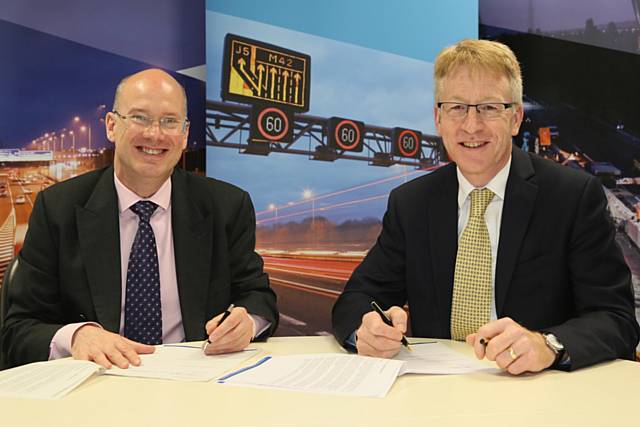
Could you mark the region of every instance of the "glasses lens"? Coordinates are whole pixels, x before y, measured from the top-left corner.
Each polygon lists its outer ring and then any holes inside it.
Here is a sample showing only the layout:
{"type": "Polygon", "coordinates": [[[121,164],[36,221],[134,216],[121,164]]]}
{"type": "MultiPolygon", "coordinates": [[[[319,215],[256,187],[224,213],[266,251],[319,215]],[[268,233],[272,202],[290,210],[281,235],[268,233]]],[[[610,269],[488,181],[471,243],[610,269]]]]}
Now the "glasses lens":
{"type": "Polygon", "coordinates": [[[163,131],[170,132],[172,132],[180,129],[181,122],[174,118],[170,117],[165,117],[161,119],[160,120],[160,127],[161,127],[163,131]]]}
{"type": "Polygon", "coordinates": [[[127,117],[131,122],[132,123],[138,126],[144,127],[148,127],[152,123],[151,119],[143,115],[139,114],[134,114],[127,117]]]}
{"type": "Polygon", "coordinates": [[[505,105],[501,104],[495,104],[490,103],[486,104],[482,104],[478,105],[477,110],[483,117],[488,118],[495,118],[500,116],[505,110],[505,105]]]}
{"type": "Polygon", "coordinates": [[[467,113],[469,107],[465,104],[451,103],[444,103],[443,106],[445,113],[451,117],[456,118],[464,117],[467,113]]]}

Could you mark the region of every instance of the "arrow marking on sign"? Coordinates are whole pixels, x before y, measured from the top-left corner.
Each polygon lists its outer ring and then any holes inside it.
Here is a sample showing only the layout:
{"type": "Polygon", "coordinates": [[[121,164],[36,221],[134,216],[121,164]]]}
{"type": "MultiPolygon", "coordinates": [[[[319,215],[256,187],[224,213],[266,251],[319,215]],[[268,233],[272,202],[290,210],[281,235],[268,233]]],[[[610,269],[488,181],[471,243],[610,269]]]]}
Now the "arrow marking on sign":
{"type": "Polygon", "coordinates": [[[239,67],[242,75],[243,73],[245,77],[245,81],[249,83],[253,86],[253,88],[259,92],[259,88],[256,85],[256,84],[251,77],[244,68],[246,64],[244,58],[239,58],[238,63],[239,67]]]}
{"type": "MultiPolygon", "coordinates": [[[[258,72],[259,72],[258,77],[258,83],[259,91],[258,95],[261,96],[262,96],[263,85],[262,84],[263,74],[265,69],[263,65],[261,64],[259,64],[257,68],[258,72]]],[[[266,84],[264,88],[265,90],[266,88],[266,84]]]]}
{"type": "Polygon", "coordinates": [[[299,81],[301,77],[299,73],[295,73],[293,77],[293,78],[295,81],[295,103],[297,104],[299,103],[298,99],[299,91],[299,81]]]}
{"type": "Polygon", "coordinates": [[[288,80],[289,73],[286,69],[282,74],[284,78],[283,80],[282,91],[281,101],[286,101],[287,84],[288,80]]]}
{"type": "Polygon", "coordinates": [[[275,68],[271,67],[269,71],[272,77],[271,79],[270,96],[271,99],[274,99],[274,92],[276,84],[276,80],[275,82],[277,72],[275,68]]]}

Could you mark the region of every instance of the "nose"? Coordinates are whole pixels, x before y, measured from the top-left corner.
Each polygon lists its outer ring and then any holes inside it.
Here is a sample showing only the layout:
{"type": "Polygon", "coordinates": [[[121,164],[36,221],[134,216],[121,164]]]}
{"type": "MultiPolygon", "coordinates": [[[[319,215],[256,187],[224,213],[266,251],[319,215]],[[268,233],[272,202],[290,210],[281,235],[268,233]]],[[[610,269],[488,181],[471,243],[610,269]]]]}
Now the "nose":
{"type": "Polygon", "coordinates": [[[160,128],[160,124],[158,120],[156,120],[152,122],[150,126],[146,127],[144,130],[144,134],[146,137],[150,137],[157,138],[163,136],[162,132],[160,128]]]}
{"type": "Polygon", "coordinates": [[[470,107],[466,115],[463,120],[461,125],[462,129],[468,133],[474,133],[483,126],[484,122],[480,119],[478,111],[475,107],[470,107]]]}

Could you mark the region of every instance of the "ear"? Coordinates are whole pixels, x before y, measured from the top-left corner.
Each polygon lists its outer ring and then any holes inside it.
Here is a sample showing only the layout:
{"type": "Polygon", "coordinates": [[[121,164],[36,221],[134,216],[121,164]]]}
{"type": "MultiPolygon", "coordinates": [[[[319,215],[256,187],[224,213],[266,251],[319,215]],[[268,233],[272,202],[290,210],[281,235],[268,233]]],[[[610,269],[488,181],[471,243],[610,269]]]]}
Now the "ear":
{"type": "Polygon", "coordinates": [[[115,115],[111,112],[106,113],[105,122],[105,126],[106,134],[107,138],[110,142],[115,143],[115,129],[116,119],[115,115]]]}
{"type": "Polygon", "coordinates": [[[523,105],[517,105],[515,113],[512,117],[512,127],[511,132],[512,136],[516,136],[518,134],[524,115],[524,110],[523,105]]]}
{"type": "Polygon", "coordinates": [[[183,138],[182,143],[182,148],[183,152],[185,150],[187,146],[189,133],[190,123],[187,123],[183,138]]]}
{"type": "Polygon", "coordinates": [[[434,118],[436,129],[439,135],[442,135],[441,130],[440,132],[441,118],[441,110],[436,106],[434,106],[433,109],[434,118]]]}

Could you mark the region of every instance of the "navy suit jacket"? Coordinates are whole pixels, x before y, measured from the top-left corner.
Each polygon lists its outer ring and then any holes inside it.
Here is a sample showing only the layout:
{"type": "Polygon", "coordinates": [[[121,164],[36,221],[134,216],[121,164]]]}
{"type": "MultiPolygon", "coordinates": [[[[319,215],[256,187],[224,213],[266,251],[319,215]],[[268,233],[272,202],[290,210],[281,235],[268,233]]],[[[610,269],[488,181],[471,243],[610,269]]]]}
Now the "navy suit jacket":
{"type": "MultiPolygon", "coordinates": [[[[634,314],[633,293],[629,270],[615,241],[615,232],[601,185],[594,176],[558,165],[514,147],[504,201],[495,276],[495,301],[498,318],[509,317],[531,330],[552,332],[563,343],[571,358],[571,369],[614,358],[633,358],[640,331],[634,314]]],[[[342,343],[360,326],[362,315],[371,310],[369,303],[373,298],[385,307],[409,305],[412,335],[421,337],[450,338],[450,323],[453,280],[457,248],[458,204],[458,184],[455,164],[451,163],[428,175],[420,177],[397,188],[390,195],[381,233],[376,243],[348,282],[333,309],[333,324],[335,337],[342,343]]]]}
{"type": "MultiPolygon", "coordinates": [[[[55,185],[39,193],[33,208],[27,233],[9,294],[10,305],[2,332],[2,351],[9,366],[48,359],[50,340],[60,327],[69,323],[89,321],[97,322],[107,330],[118,333],[120,326],[121,294],[121,277],[118,205],[112,166],[55,185]]],[[[269,336],[277,326],[278,318],[275,295],[264,272],[262,259],[255,253],[255,214],[249,195],[238,188],[223,182],[175,169],[172,175],[171,210],[178,291],[185,337],[188,341],[205,339],[205,323],[214,316],[224,311],[231,302],[271,322],[270,328],[261,337],[269,336]]]]}

